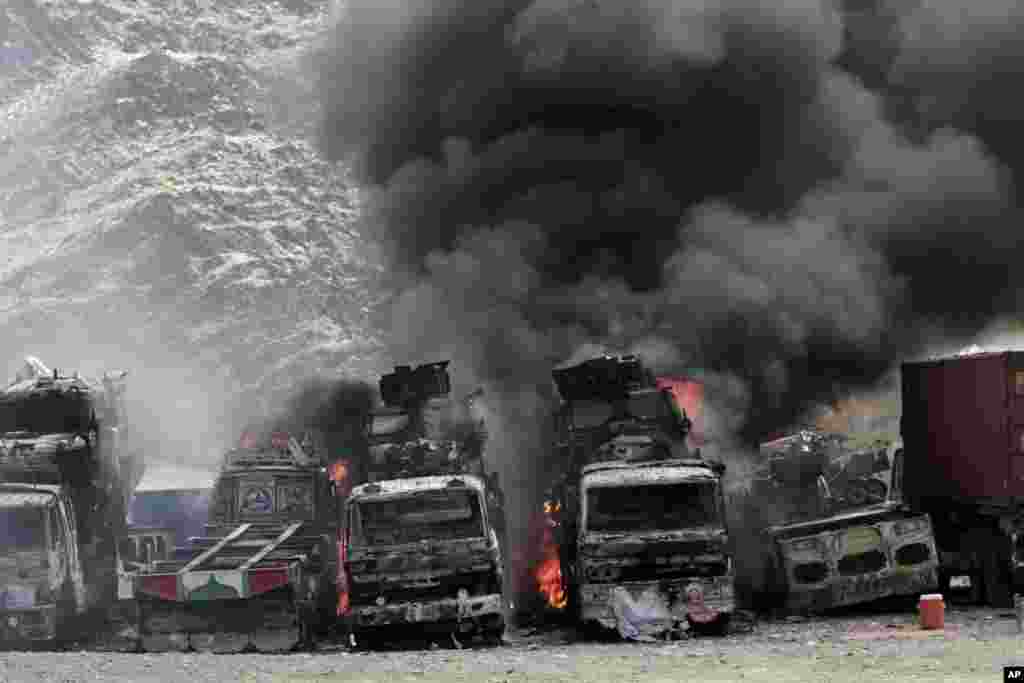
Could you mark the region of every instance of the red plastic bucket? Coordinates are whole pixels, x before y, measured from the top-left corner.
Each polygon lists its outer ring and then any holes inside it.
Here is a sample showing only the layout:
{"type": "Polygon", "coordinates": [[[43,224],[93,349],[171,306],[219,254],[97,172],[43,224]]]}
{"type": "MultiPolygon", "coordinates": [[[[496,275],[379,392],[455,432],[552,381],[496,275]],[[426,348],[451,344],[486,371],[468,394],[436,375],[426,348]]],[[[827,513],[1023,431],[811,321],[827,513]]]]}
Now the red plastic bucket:
{"type": "Polygon", "coordinates": [[[934,630],[944,628],[944,610],[945,606],[942,594],[927,594],[921,596],[919,600],[919,616],[920,624],[923,629],[934,630]]]}

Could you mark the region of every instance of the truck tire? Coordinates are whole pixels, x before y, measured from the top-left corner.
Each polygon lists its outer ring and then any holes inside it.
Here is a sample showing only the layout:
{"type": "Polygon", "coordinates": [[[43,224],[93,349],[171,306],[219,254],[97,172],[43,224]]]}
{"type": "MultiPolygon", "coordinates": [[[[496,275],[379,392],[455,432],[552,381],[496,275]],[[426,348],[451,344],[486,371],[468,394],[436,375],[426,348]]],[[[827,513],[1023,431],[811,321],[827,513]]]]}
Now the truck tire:
{"type": "Polygon", "coordinates": [[[75,598],[75,591],[69,579],[62,586],[57,601],[57,620],[55,638],[55,643],[58,648],[69,647],[80,634],[79,626],[81,622],[77,610],[77,602],[75,598]]]}
{"type": "Polygon", "coordinates": [[[993,607],[1005,608],[1013,606],[1012,593],[1012,577],[1010,569],[1010,560],[1003,546],[1008,546],[1008,539],[1001,534],[993,533],[992,543],[988,547],[988,551],[983,553],[981,572],[985,603],[993,607]]]}
{"type": "Polygon", "coordinates": [[[481,633],[483,641],[490,646],[497,647],[503,645],[506,628],[504,617],[501,617],[497,622],[484,628],[481,633]]]}

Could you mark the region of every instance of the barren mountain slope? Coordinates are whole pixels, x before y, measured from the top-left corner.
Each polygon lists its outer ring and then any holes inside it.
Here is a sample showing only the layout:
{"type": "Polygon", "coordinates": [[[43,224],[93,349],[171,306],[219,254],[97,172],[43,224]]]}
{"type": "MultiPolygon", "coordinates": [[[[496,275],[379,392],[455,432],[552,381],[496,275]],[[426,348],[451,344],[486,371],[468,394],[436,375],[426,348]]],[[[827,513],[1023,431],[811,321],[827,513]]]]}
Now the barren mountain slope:
{"type": "Polygon", "coordinates": [[[318,113],[301,57],[327,23],[327,0],[258,1],[104,0],[9,0],[0,7],[0,312],[0,356],[10,371],[24,353],[35,353],[52,365],[91,372],[117,367],[132,371],[136,416],[147,423],[155,458],[190,459],[230,437],[238,397],[249,411],[274,387],[290,384],[309,374],[366,374],[376,366],[380,345],[370,319],[380,266],[351,226],[357,199],[341,168],[322,162],[308,138],[318,113]]]}

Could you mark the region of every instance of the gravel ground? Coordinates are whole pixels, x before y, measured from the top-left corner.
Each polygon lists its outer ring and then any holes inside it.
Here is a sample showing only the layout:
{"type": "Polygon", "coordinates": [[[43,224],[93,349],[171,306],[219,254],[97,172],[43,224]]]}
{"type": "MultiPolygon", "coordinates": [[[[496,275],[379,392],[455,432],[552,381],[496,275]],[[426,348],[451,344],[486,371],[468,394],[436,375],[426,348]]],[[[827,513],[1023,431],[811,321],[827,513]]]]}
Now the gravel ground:
{"type": "Polygon", "coordinates": [[[1000,610],[947,610],[947,630],[938,633],[915,630],[911,614],[866,614],[810,620],[761,622],[752,634],[655,644],[574,642],[570,632],[512,633],[505,647],[461,650],[451,648],[352,654],[340,647],[329,647],[317,653],[282,656],[171,654],[134,655],[90,652],[39,653],[8,653],[0,657],[0,681],[54,681],[65,683],[92,681],[148,681],[318,683],[367,681],[509,683],[528,681],[594,681],[598,682],[659,681],[840,681],[993,681],[1002,680],[1001,666],[1024,663],[1024,649],[1013,616],[1000,610]]]}

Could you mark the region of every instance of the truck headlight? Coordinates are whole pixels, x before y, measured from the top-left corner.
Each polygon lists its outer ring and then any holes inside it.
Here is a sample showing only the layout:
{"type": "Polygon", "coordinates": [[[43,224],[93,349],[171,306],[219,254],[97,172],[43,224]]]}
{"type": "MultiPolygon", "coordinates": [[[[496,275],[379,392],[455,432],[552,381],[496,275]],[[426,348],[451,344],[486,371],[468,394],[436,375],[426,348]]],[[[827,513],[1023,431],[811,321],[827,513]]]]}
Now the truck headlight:
{"type": "Polygon", "coordinates": [[[894,523],[894,530],[897,535],[905,535],[926,530],[929,525],[928,520],[923,518],[922,518],[899,521],[894,523]]]}
{"type": "Polygon", "coordinates": [[[621,569],[614,567],[603,566],[601,567],[592,567],[587,570],[587,578],[594,581],[613,581],[619,578],[622,573],[621,569]]]}
{"type": "Polygon", "coordinates": [[[818,543],[818,539],[814,538],[803,539],[792,541],[790,544],[791,551],[798,552],[811,551],[818,550],[819,546],[818,543]]]}
{"type": "Polygon", "coordinates": [[[45,604],[54,602],[53,593],[49,585],[48,581],[44,580],[37,586],[36,595],[36,604],[45,604]]]}

